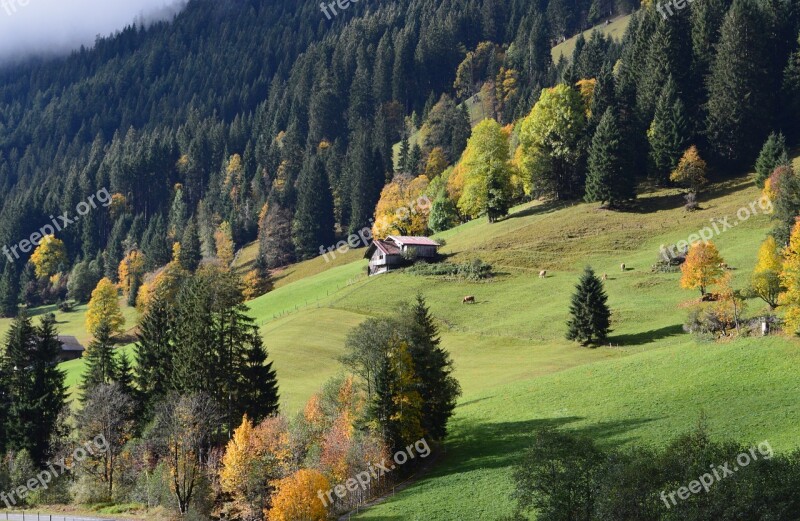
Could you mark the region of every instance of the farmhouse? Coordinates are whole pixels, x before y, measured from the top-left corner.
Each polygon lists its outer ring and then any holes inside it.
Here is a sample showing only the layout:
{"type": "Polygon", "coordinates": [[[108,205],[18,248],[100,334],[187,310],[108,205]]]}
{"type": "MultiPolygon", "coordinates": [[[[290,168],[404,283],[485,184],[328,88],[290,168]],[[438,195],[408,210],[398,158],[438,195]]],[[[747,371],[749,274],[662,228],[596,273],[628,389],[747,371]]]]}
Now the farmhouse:
{"type": "Polygon", "coordinates": [[[436,257],[440,244],[426,237],[390,236],[385,239],[373,241],[365,254],[365,258],[369,259],[369,265],[368,272],[370,276],[396,269],[407,263],[422,259],[432,260],[436,257]]]}
{"type": "Polygon", "coordinates": [[[61,344],[61,351],[57,359],[61,362],[73,360],[80,358],[83,354],[84,348],[76,337],[63,335],[58,336],[58,340],[61,344]]]}

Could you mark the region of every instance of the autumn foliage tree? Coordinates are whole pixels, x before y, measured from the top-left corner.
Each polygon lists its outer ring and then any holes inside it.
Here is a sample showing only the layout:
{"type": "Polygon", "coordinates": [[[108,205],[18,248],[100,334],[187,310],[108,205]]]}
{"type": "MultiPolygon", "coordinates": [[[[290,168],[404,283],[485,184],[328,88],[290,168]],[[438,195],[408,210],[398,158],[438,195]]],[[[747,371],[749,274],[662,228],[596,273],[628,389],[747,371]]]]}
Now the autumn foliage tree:
{"type": "Polygon", "coordinates": [[[780,275],[782,267],[782,259],[776,242],[773,236],[769,236],[762,244],[759,250],[757,263],[751,278],[751,286],[754,294],[763,300],[773,311],[777,306],[781,288],[780,275]]]}
{"type": "Polygon", "coordinates": [[[111,335],[122,333],[124,329],[125,319],[120,309],[117,287],[107,278],[103,278],[92,293],[91,299],[88,305],[88,309],[86,315],[86,330],[94,336],[98,332],[101,326],[107,327],[111,335]]]}
{"type": "Polygon", "coordinates": [[[124,295],[128,296],[133,292],[135,293],[138,286],[142,283],[142,279],[144,275],[146,259],[144,255],[139,250],[133,249],[126,255],[120,263],[118,269],[119,286],[122,290],[124,295]]]}
{"type": "Polygon", "coordinates": [[[215,232],[214,236],[216,245],[216,254],[221,264],[225,268],[229,268],[233,262],[235,245],[232,236],[232,232],[230,223],[226,221],[220,224],[215,232]]]}
{"type": "Polygon", "coordinates": [[[275,487],[277,491],[272,502],[272,507],[267,513],[268,521],[327,521],[329,513],[329,508],[318,495],[319,490],[325,492],[331,488],[329,480],[321,473],[311,469],[301,469],[293,474],[276,482],[275,487]]]}
{"type": "Polygon", "coordinates": [[[65,265],[67,261],[66,249],[63,242],[52,235],[48,235],[43,238],[36,249],[31,256],[30,260],[34,267],[36,276],[40,278],[48,277],[56,273],[61,265],[65,265]]]}
{"type": "Polygon", "coordinates": [[[784,250],[784,259],[779,279],[786,291],[781,295],[780,303],[786,306],[786,312],[784,318],[786,331],[794,335],[800,331],[800,221],[792,229],[788,246],[784,250]]]}
{"type": "Polygon", "coordinates": [[[463,190],[458,201],[458,207],[463,214],[475,218],[485,213],[491,222],[507,214],[512,199],[510,156],[508,136],[498,122],[487,118],[475,128],[462,157],[458,175],[463,175],[463,190]]]}
{"type": "Polygon", "coordinates": [[[429,181],[425,176],[412,177],[400,175],[383,188],[380,199],[375,210],[375,222],[372,229],[373,236],[380,239],[384,238],[389,235],[425,235],[427,231],[427,226],[431,203],[427,197],[426,192],[429,181]]]}
{"type": "Polygon", "coordinates": [[[684,154],[680,160],[676,169],[671,173],[670,178],[671,181],[687,188],[692,192],[697,193],[704,186],[708,183],[706,178],[707,166],[705,161],[700,157],[699,152],[696,146],[691,146],[684,154]]]}
{"type": "Polygon", "coordinates": [[[715,245],[711,242],[699,241],[691,245],[685,261],[681,267],[682,275],[680,282],[681,286],[685,289],[699,289],[704,298],[708,288],[721,280],[724,273],[722,265],[724,261],[720,255],[715,245]]]}

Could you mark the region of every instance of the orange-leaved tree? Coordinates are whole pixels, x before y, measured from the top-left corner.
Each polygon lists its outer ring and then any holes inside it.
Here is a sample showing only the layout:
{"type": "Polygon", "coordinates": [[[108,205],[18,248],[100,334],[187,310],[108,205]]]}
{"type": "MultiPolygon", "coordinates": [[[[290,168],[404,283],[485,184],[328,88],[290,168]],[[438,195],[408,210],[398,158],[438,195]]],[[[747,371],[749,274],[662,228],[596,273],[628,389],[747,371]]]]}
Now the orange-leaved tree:
{"type": "Polygon", "coordinates": [[[699,241],[691,245],[685,261],[681,267],[682,275],[680,282],[681,286],[686,289],[699,289],[702,296],[705,296],[707,288],[719,282],[723,276],[724,270],[722,264],[724,262],[713,242],[699,241]]]}
{"type": "Polygon", "coordinates": [[[320,492],[325,493],[331,488],[330,483],[326,477],[316,470],[302,469],[291,475],[274,483],[277,491],[272,501],[272,507],[267,513],[268,521],[327,521],[329,513],[329,507],[320,496],[320,492]]]}
{"type": "Polygon", "coordinates": [[[753,272],[751,279],[751,285],[754,293],[765,302],[774,310],[778,304],[778,299],[781,291],[780,274],[782,267],[782,258],[774,237],[769,236],[762,244],[759,250],[757,264],[753,272]]]}

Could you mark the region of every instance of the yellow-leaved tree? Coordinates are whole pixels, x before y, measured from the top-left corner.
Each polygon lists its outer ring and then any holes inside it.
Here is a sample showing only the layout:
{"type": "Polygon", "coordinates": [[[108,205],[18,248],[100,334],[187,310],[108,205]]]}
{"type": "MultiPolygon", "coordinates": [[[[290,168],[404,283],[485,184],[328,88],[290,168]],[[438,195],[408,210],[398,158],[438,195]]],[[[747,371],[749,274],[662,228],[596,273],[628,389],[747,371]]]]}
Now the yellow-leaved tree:
{"type": "Polygon", "coordinates": [[[233,243],[231,224],[227,221],[223,221],[218,227],[214,235],[216,246],[217,257],[220,261],[223,267],[229,268],[233,262],[234,258],[234,241],[233,243]]]}
{"type": "Polygon", "coordinates": [[[721,281],[724,271],[722,264],[724,262],[713,242],[709,241],[708,242],[698,241],[691,245],[685,261],[681,267],[682,275],[680,282],[681,286],[686,289],[699,289],[702,297],[706,295],[706,290],[711,286],[721,281]]]}
{"type": "Polygon", "coordinates": [[[39,245],[33,253],[30,259],[34,267],[36,276],[40,278],[48,277],[56,273],[61,265],[66,264],[67,260],[66,249],[63,241],[57,239],[52,235],[48,235],[43,238],[39,245]]]}
{"type": "Polygon", "coordinates": [[[129,295],[135,283],[141,283],[145,268],[145,257],[139,250],[131,250],[120,263],[118,269],[119,285],[125,296],[129,295]]]}
{"type": "Polygon", "coordinates": [[[778,247],[774,237],[770,236],[761,244],[759,251],[757,263],[751,278],[751,284],[753,292],[767,304],[773,311],[778,305],[778,300],[781,290],[780,274],[782,267],[782,258],[778,247]]]}
{"type": "Polygon", "coordinates": [[[448,166],[448,162],[444,150],[440,147],[436,147],[431,150],[428,156],[425,169],[425,176],[430,180],[432,180],[441,174],[448,166]]]}
{"type": "Polygon", "coordinates": [[[272,507],[267,513],[268,521],[327,521],[329,513],[329,508],[318,495],[321,490],[324,494],[331,488],[330,483],[326,477],[316,470],[302,469],[287,477],[273,483],[276,489],[272,502],[272,507]]]}
{"type": "Polygon", "coordinates": [[[484,213],[488,215],[490,222],[507,214],[512,198],[510,154],[507,134],[497,121],[490,119],[486,119],[475,127],[461,159],[460,166],[463,170],[463,192],[458,201],[458,207],[462,214],[475,218],[484,213]]]}
{"type": "Polygon", "coordinates": [[[112,281],[107,278],[102,278],[98,284],[92,294],[86,315],[86,329],[91,335],[96,335],[100,327],[103,325],[107,326],[111,335],[122,333],[124,330],[125,319],[120,309],[118,294],[118,290],[112,281]]]}
{"type": "Polygon", "coordinates": [[[425,175],[414,178],[408,176],[400,175],[384,187],[375,211],[375,221],[372,231],[374,237],[381,240],[389,235],[426,235],[428,219],[431,205],[425,194],[428,187],[429,180],[425,175]]]}
{"type": "Polygon", "coordinates": [[[676,169],[671,173],[670,178],[671,181],[686,187],[693,193],[697,193],[704,186],[708,183],[706,178],[707,164],[700,156],[697,147],[693,145],[684,153],[676,169]]]}
{"type": "Polygon", "coordinates": [[[786,306],[786,310],[784,318],[784,330],[796,336],[800,330],[800,222],[797,222],[794,226],[791,233],[789,243],[783,253],[783,257],[782,270],[780,274],[780,281],[785,290],[780,299],[780,303],[786,306]]]}

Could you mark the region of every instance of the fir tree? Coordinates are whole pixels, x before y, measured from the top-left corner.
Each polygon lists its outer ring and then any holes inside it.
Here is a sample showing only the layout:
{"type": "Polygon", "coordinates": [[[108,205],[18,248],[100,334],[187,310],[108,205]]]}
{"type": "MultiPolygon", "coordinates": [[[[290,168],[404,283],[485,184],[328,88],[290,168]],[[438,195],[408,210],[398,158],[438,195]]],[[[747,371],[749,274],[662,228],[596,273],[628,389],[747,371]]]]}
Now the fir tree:
{"type": "Polygon", "coordinates": [[[23,311],[12,322],[9,330],[6,335],[2,364],[7,394],[3,409],[6,415],[5,429],[6,439],[6,449],[14,451],[24,449],[31,450],[33,446],[31,435],[37,428],[39,412],[33,399],[35,391],[30,373],[31,357],[36,341],[36,333],[30,317],[23,311]]]}
{"type": "Polygon", "coordinates": [[[566,339],[579,342],[583,345],[600,344],[605,342],[610,332],[610,311],[607,304],[607,297],[601,281],[590,267],[586,267],[571,301],[570,310],[571,317],[567,324],[568,328],[566,339]]]}
{"type": "Polygon", "coordinates": [[[592,141],[589,153],[588,170],[585,199],[589,202],[596,202],[607,203],[612,207],[617,207],[624,202],[635,197],[634,182],[630,175],[630,169],[626,167],[625,158],[621,137],[615,114],[613,108],[609,108],[603,116],[592,141]]]}
{"type": "Polygon", "coordinates": [[[144,409],[150,413],[157,402],[164,398],[170,389],[170,380],[173,368],[174,330],[174,318],[172,306],[161,296],[156,295],[139,323],[138,334],[138,340],[134,347],[136,366],[134,380],[141,393],[144,409]]]}
{"type": "Polygon", "coordinates": [[[0,277],[0,317],[12,318],[16,316],[18,312],[19,294],[19,280],[15,269],[11,262],[7,262],[0,277]]]}
{"type": "Polygon", "coordinates": [[[647,135],[650,145],[650,160],[651,176],[662,186],[667,186],[669,179],[669,175],[677,166],[680,159],[690,140],[690,132],[689,123],[686,117],[684,104],[678,96],[677,85],[670,75],[656,106],[655,115],[647,135]]]}
{"type": "Polygon", "coordinates": [[[442,347],[438,329],[424,298],[419,294],[410,310],[410,325],[409,340],[410,352],[416,375],[419,381],[419,391],[422,401],[422,414],[421,423],[426,436],[438,441],[446,438],[448,422],[452,415],[458,398],[461,394],[460,384],[453,376],[453,362],[448,352],[442,347]]]}
{"type": "Polygon", "coordinates": [[[272,362],[267,363],[268,355],[258,331],[254,330],[247,348],[244,353],[237,404],[241,412],[257,423],[263,419],[278,412],[279,398],[277,376],[272,362]]]}
{"type": "Polygon", "coordinates": [[[33,438],[31,454],[36,462],[43,462],[49,454],[51,437],[59,427],[59,417],[67,403],[67,389],[65,383],[65,374],[57,366],[62,347],[55,325],[55,318],[51,313],[41,319],[39,326],[35,328],[36,339],[31,357],[32,389],[33,393],[32,400],[38,410],[37,428],[30,434],[33,438]]]}
{"type": "Polygon", "coordinates": [[[758,146],[773,125],[771,100],[774,95],[770,90],[771,82],[764,64],[768,62],[765,37],[766,29],[761,8],[752,0],[735,0],[725,17],[715,59],[708,82],[709,87],[707,137],[713,151],[720,160],[730,167],[743,167],[755,158],[758,146]]]}
{"type": "Polygon", "coordinates": [[[189,220],[185,229],[180,242],[181,246],[179,261],[183,268],[190,272],[196,271],[202,259],[201,245],[199,235],[198,227],[195,218],[189,220]]]}
{"type": "Polygon", "coordinates": [[[113,383],[118,373],[118,362],[110,336],[110,330],[106,324],[101,324],[97,330],[95,337],[89,345],[85,357],[85,367],[80,388],[82,392],[81,400],[85,400],[94,388],[100,385],[113,383]]]}
{"type": "Polygon", "coordinates": [[[406,168],[409,163],[410,145],[407,133],[404,132],[401,143],[398,161],[398,172],[404,173],[406,172],[406,168]]]}
{"type": "Polygon", "coordinates": [[[783,134],[773,132],[769,136],[763,146],[755,164],[755,168],[756,176],[755,180],[757,185],[763,188],[764,183],[777,167],[782,165],[787,166],[791,164],[789,159],[788,152],[783,134]]]}
{"type": "Polygon", "coordinates": [[[306,160],[298,181],[297,198],[297,207],[292,228],[292,236],[298,258],[303,260],[320,255],[320,247],[327,247],[335,242],[333,198],[327,176],[324,161],[318,155],[306,160]]]}

